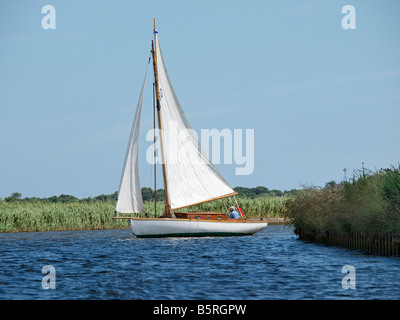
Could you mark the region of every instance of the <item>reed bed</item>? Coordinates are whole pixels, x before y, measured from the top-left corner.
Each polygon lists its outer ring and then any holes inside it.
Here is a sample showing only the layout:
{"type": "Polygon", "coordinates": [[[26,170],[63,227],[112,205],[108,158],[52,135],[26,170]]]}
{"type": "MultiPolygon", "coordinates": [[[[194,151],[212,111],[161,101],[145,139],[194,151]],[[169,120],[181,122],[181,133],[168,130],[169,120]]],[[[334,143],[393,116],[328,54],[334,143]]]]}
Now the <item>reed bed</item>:
{"type": "MultiPolygon", "coordinates": [[[[115,201],[92,201],[88,202],[84,201],[59,202],[55,203],[43,201],[5,201],[0,199],[0,232],[18,232],[41,231],[70,230],[88,230],[105,229],[128,228],[127,219],[113,219],[115,207],[115,201]]],[[[246,217],[247,218],[259,219],[273,217],[281,217],[285,210],[285,204],[288,198],[286,197],[267,197],[258,199],[240,198],[236,198],[246,217]]],[[[222,199],[198,205],[185,210],[191,211],[202,210],[221,212],[229,213],[228,209],[230,205],[234,205],[233,198],[230,201],[222,199]]],[[[146,201],[144,203],[146,213],[140,216],[154,217],[154,202],[146,201]]],[[[164,211],[164,203],[158,201],[156,209],[156,217],[162,216],[164,211]]]]}
{"type": "Polygon", "coordinates": [[[368,173],[363,170],[349,182],[342,183],[333,187],[319,188],[307,188],[299,192],[286,203],[286,209],[284,215],[295,227],[298,232],[304,234],[316,234],[327,233],[341,235],[363,234],[373,236],[400,235],[400,166],[368,173]]]}
{"type": "MultiPolygon", "coordinates": [[[[236,200],[244,214],[245,218],[257,219],[272,218],[278,218],[282,217],[286,209],[286,203],[289,197],[262,197],[253,199],[244,197],[238,197],[236,200]]],[[[232,205],[236,207],[236,201],[232,199],[222,199],[210,202],[208,202],[192,207],[191,210],[224,212],[227,213],[229,212],[229,207],[232,205]]]]}
{"type": "Polygon", "coordinates": [[[126,227],[126,221],[112,220],[112,214],[114,211],[115,204],[108,202],[103,202],[99,201],[87,203],[83,202],[62,203],[40,202],[30,202],[14,201],[12,202],[0,201],[0,232],[17,232],[40,231],[71,230],[106,229],[119,228],[126,227]]]}

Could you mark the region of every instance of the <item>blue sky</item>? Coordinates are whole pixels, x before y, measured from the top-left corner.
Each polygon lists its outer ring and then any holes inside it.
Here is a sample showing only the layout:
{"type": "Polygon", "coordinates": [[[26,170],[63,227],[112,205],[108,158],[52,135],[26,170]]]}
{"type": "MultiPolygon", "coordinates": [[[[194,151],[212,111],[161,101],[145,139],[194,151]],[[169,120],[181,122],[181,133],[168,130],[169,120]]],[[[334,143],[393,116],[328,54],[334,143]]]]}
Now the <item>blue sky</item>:
{"type": "MultiPolygon", "coordinates": [[[[396,165],[400,160],[400,60],[399,21],[400,1],[323,1],[313,0],[253,1],[113,1],[3,0],[0,5],[0,197],[4,198],[15,192],[21,192],[23,197],[69,194],[82,198],[115,192],[118,188],[129,133],[151,46],[153,18],[157,19],[160,42],[168,71],[178,97],[193,128],[198,132],[202,129],[255,129],[255,152],[254,173],[243,176],[235,175],[236,164],[221,164],[216,166],[232,187],[239,186],[254,187],[260,185],[273,189],[288,190],[306,185],[324,186],[328,180],[342,181],[346,167],[348,177],[363,164],[373,170],[396,165]],[[56,30],[42,29],[42,7],[49,4],[56,8],[56,30]],[[349,4],[356,8],[356,30],[342,29],[342,7],[349,4]]],[[[151,73],[149,73],[142,121],[143,131],[152,125],[151,73]]],[[[143,186],[152,186],[152,167],[143,159],[141,163],[141,182],[143,186]]],[[[143,143],[141,151],[149,146],[143,143]]]]}

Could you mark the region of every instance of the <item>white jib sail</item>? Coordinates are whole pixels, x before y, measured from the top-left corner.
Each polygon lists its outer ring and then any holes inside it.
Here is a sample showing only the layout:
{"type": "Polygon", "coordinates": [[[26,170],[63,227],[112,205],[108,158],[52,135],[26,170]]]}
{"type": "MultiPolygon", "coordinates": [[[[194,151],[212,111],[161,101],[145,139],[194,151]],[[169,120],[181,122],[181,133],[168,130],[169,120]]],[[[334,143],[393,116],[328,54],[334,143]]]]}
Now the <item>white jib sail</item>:
{"type": "Polygon", "coordinates": [[[168,186],[168,193],[171,209],[175,209],[188,206],[231,194],[236,193],[224,179],[210,161],[201,146],[196,134],[191,127],[176,96],[166,70],[158,41],[156,41],[156,45],[158,57],[157,62],[158,71],[161,120],[165,155],[166,175],[168,186]]]}
{"type": "Polygon", "coordinates": [[[144,208],[140,185],[138,163],[138,154],[139,136],[140,120],[143,96],[147,74],[147,69],[143,83],[138,102],[129,140],[125,158],[118,196],[118,199],[116,207],[116,211],[122,213],[144,213],[144,208]]]}

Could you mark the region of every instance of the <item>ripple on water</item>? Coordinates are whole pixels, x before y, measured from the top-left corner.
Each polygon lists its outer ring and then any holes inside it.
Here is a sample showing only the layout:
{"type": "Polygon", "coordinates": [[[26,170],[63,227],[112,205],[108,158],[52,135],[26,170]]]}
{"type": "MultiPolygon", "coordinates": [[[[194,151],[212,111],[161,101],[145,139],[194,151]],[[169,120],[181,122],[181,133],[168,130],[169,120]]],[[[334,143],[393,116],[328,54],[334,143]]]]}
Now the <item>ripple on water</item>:
{"type": "Polygon", "coordinates": [[[397,285],[400,259],[366,255],[359,252],[307,243],[298,240],[292,228],[283,226],[269,226],[266,230],[253,236],[239,237],[227,237],[138,239],[127,230],[48,232],[13,234],[0,234],[1,263],[0,268],[0,299],[214,299],[218,300],[233,299],[400,299],[400,289],[397,285]],[[42,290],[41,281],[44,276],[41,272],[43,265],[53,265],[56,270],[56,280],[57,286],[55,290],[42,290]],[[346,265],[353,265],[356,270],[356,290],[343,290],[341,283],[344,275],[341,268],[346,265]]]}

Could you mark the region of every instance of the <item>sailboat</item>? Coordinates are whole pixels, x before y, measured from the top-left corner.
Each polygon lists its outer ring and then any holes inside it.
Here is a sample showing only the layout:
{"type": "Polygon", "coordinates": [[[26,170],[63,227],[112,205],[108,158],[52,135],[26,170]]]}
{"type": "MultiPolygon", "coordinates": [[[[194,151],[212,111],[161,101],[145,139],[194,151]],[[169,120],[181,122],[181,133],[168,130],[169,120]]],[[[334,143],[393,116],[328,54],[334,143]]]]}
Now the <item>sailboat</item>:
{"type": "MultiPolygon", "coordinates": [[[[184,113],[173,88],[165,66],[158,39],[158,34],[154,18],[154,40],[152,44],[151,54],[154,72],[153,101],[157,113],[165,196],[165,214],[161,217],[140,217],[136,215],[145,213],[140,185],[138,159],[139,130],[143,96],[147,73],[144,80],[138,102],[131,131],[124,163],[114,218],[119,219],[128,219],[132,233],[137,237],[237,236],[250,235],[263,230],[267,227],[268,223],[263,221],[251,221],[244,219],[231,219],[224,213],[200,211],[181,212],[177,210],[214,200],[233,197],[237,194],[229,185],[211,162],[201,146],[184,113]],[[131,216],[115,216],[116,213],[121,214],[131,214],[131,216]]],[[[155,125],[155,109],[154,111],[154,127],[155,125]]]]}

